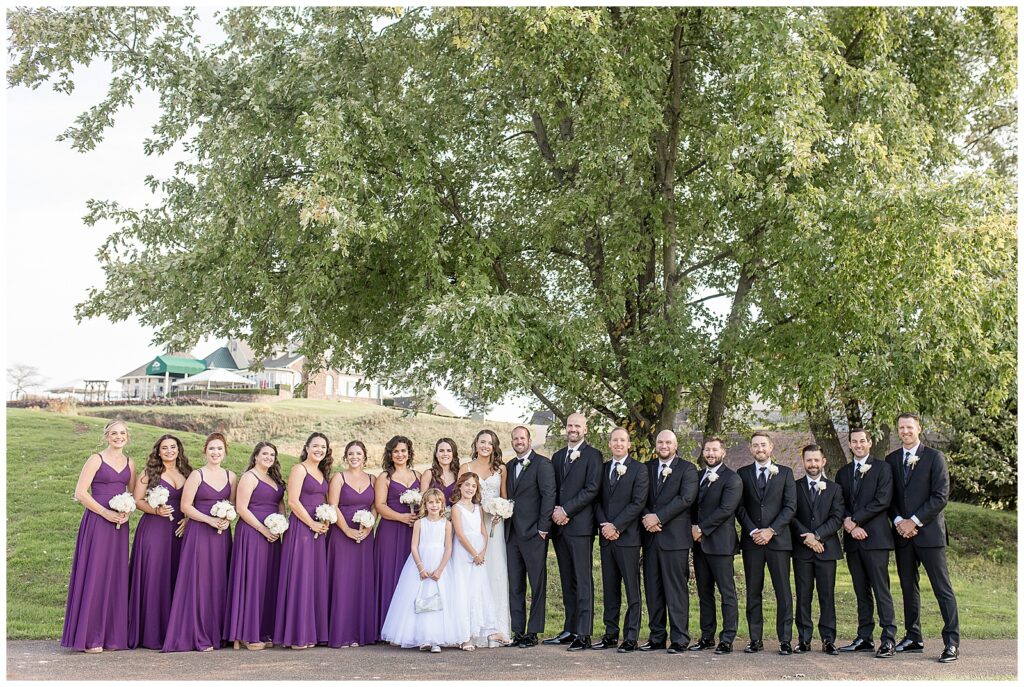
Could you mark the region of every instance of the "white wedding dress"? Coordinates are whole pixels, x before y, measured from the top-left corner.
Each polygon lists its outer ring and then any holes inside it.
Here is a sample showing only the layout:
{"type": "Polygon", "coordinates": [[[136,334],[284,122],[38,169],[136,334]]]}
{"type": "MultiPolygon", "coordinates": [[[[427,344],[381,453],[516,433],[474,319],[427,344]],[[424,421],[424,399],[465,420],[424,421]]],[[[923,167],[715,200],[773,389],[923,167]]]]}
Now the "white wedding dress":
{"type": "MultiPolygon", "coordinates": [[[[511,636],[511,628],[506,548],[504,532],[504,521],[499,519],[493,530],[493,534],[490,538],[484,565],[490,585],[491,594],[495,604],[498,631],[504,640],[509,640],[511,636]]],[[[482,481],[482,501],[486,504],[490,498],[500,497],[501,475],[499,471],[482,481]]],[[[485,525],[489,535],[491,531],[491,514],[485,511],[485,525]]]]}

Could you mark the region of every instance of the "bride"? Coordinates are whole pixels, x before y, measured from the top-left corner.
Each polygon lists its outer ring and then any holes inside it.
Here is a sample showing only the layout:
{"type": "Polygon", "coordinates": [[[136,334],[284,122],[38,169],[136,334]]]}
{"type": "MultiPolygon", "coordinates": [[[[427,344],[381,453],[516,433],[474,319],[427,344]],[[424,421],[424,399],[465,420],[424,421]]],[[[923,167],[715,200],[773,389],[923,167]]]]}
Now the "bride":
{"type": "MultiPolygon", "coordinates": [[[[510,619],[508,582],[504,530],[504,521],[485,510],[485,525],[490,538],[487,555],[484,564],[489,582],[491,595],[494,600],[497,614],[497,625],[503,644],[507,644],[510,636],[510,619]]],[[[459,475],[470,471],[479,477],[482,488],[482,500],[485,507],[491,498],[498,497],[507,498],[506,485],[506,468],[502,461],[499,441],[497,436],[491,429],[483,429],[477,434],[472,447],[472,461],[460,467],[459,475]]]]}

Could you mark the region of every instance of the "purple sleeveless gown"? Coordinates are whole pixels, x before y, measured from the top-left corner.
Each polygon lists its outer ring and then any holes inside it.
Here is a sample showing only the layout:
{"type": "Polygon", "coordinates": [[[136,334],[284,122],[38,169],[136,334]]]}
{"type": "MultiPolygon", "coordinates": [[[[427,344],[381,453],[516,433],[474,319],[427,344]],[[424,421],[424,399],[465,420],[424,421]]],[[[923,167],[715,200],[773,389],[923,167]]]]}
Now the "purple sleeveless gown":
{"type": "MultiPolygon", "coordinates": [[[[229,642],[237,640],[252,643],[271,641],[274,625],[282,545],[282,539],[272,543],[240,517],[235,528],[235,538],[228,584],[228,594],[224,637],[229,642]]],[[[259,479],[249,499],[248,509],[262,523],[269,514],[277,513],[285,491],[283,486],[273,487],[259,479]]]]}
{"type": "MultiPolygon", "coordinates": [[[[289,517],[289,529],[284,533],[273,638],[273,643],[285,646],[302,646],[328,643],[328,625],[327,606],[321,592],[327,585],[326,534],[314,539],[314,533],[293,512],[289,517]]],[[[316,508],[327,501],[328,481],[319,482],[306,471],[298,501],[314,520],[316,508]]]]}
{"type": "MultiPolygon", "coordinates": [[[[185,527],[178,571],[169,619],[162,648],[162,652],[200,651],[210,648],[218,649],[222,647],[228,576],[232,545],[230,528],[220,534],[207,524],[191,520],[185,527]]],[[[230,480],[218,491],[204,481],[198,487],[192,506],[208,516],[215,502],[228,499],[230,495],[230,480]]]]}
{"type": "MultiPolygon", "coordinates": [[[[329,590],[329,638],[328,645],[335,648],[352,644],[367,645],[375,643],[378,638],[375,598],[376,574],[374,563],[374,539],[372,533],[360,543],[348,538],[337,526],[332,526],[329,534],[327,550],[329,590]]],[[[371,484],[362,493],[358,492],[346,482],[342,485],[338,507],[348,526],[355,528],[360,527],[351,519],[357,510],[371,510],[374,500],[374,490],[371,484]]]]}
{"type": "Polygon", "coordinates": [[[141,647],[157,650],[161,649],[165,638],[165,630],[169,618],[182,541],[174,533],[183,516],[180,507],[182,489],[177,489],[163,478],[159,483],[169,491],[168,505],[174,508],[173,520],[166,517],[144,513],[136,529],[129,570],[130,588],[128,607],[128,647],[133,648],[141,647]]]}
{"type": "Polygon", "coordinates": [[[452,482],[452,484],[445,486],[432,477],[430,484],[430,488],[437,488],[443,492],[445,501],[445,507],[449,508],[453,505],[451,499],[457,480],[452,482]]]}
{"type": "MultiPolygon", "coordinates": [[[[62,636],[60,643],[62,647],[83,651],[90,648],[101,647],[107,650],[119,650],[128,648],[127,611],[129,579],[128,571],[129,523],[124,523],[119,529],[101,516],[87,509],[82,517],[73,556],[62,636]]],[[[130,468],[127,463],[119,473],[101,459],[101,465],[94,476],[90,488],[91,496],[105,508],[113,496],[126,491],[130,478],[130,468]]]]}
{"type": "MultiPolygon", "coordinates": [[[[377,572],[376,609],[376,624],[378,631],[386,618],[399,577],[406,560],[411,554],[412,527],[400,522],[381,518],[377,527],[374,551],[375,555],[375,568],[377,572]]],[[[410,488],[419,488],[415,483],[412,487],[407,487],[393,480],[389,483],[386,502],[389,507],[399,513],[410,513],[410,507],[400,502],[400,498],[403,492],[410,488]]]]}

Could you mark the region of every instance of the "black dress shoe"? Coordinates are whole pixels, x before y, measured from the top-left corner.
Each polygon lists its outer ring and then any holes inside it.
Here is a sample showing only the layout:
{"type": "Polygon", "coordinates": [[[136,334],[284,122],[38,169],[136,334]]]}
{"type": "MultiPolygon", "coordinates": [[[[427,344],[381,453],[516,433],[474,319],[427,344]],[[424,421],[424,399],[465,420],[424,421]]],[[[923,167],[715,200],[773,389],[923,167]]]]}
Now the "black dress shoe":
{"type": "Polygon", "coordinates": [[[507,646],[513,647],[517,646],[523,639],[525,635],[519,632],[514,632],[510,642],[507,646]]]}
{"type": "Polygon", "coordinates": [[[720,642],[715,649],[714,652],[717,655],[732,653],[733,649],[731,643],[720,642]]]}
{"type": "Polygon", "coordinates": [[[713,639],[704,639],[702,638],[696,643],[689,646],[689,651],[700,651],[708,649],[713,649],[717,646],[713,639]]]}
{"type": "Polygon", "coordinates": [[[844,652],[874,651],[874,647],[871,641],[861,638],[857,638],[848,645],[839,648],[839,651],[844,652]]]}
{"type": "Polygon", "coordinates": [[[649,640],[638,647],[638,650],[645,652],[665,649],[665,643],[663,642],[658,643],[658,642],[653,643],[649,640]]]}
{"type": "Polygon", "coordinates": [[[793,648],[793,653],[799,654],[809,652],[811,651],[809,644],[799,640],[795,648],[793,648]]]}
{"type": "Polygon", "coordinates": [[[895,651],[898,653],[919,653],[923,652],[924,647],[922,643],[907,638],[905,638],[895,646],[895,651]]]}
{"type": "Polygon", "coordinates": [[[822,651],[828,655],[838,655],[839,651],[833,642],[824,642],[822,651]]]}
{"type": "Polygon", "coordinates": [[[597,643],[594,643],[589,647],[593,650],[602,650],[610,648],[615,648],[619,645],[617,639],[610,638],[604,635],[597,643]]]}
{"type": "Polygon", "coordinates": [[[634,652],[638,650],[638,643],[634,640],[625,640],[617,649],[617,653],[625,653],[634,652]]]}
{"type": "Polygon", "coordinates": [[[589,636],[576,635],[567,649],[569,652],[580,651],[591,648],[591,640],[589,636]]]}
{"type": "Polygon", "coordinates": [[[572,643],[576,636],[568,631],[564,631],[553,637],[545,639],[541,642],[545,645],[559,645],[572,643]]]}
{"type": "Polygon", "coordinates": [[[518,648],[530,648],[538,645],[538,638],[536,633],[528,633],[522,636],[522,638],[518,644],[518,648]]]}
{"type": "Polygon", "coordinates": [[[950,663],[959,659],[959,646],[947,645],[942,652],[938,661],[942,663],[950,663]]]}
{"type": "Polygon", "coordinates": [[[763,651],[763,640],[758,640],[756,641],[750,641],[744,649],[744,653],[755,653],[763,651]]]}
{"type": "Polygon", "coordinates": [[[878,650],[875,655],[876,658],[891,658],[895,656],[896,650],[894,646],[891,642],[886,641],[881,643],[878,650]]]}
{"type": "Polygon", "coordinates": [[[792,646],[790,642],[780,642],[779,655],[793,655],[793,650],[792,646]]]}
{"type": "Polygon", "coordinates": [[[667,650],[667,654],[676,654],[685,652],[688,646],[678,642],[672,642],[669,646],[667,650]]]}

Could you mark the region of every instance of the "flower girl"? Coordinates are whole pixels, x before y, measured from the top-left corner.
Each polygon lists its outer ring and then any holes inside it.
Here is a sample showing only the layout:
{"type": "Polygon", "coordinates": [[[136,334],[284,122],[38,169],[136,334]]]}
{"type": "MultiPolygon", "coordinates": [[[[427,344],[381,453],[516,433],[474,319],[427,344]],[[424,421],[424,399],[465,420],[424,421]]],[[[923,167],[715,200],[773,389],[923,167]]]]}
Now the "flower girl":
{"type": "MultiPolygon", "coordinates": [[[[451,564],[454,584],[459,591],[458,616],[459,628],[461,632],[460,645],[463,650],[472,651],[478,646],[495,648],[502,645],[497,616],[497,604],[493,594],[485,566],[489,541],[481,500],[480,478],[473,472],[469,471],[463,473],[458,479],[453,497],[458,499],[452,509],[452,523],[457,541],[451,564]]],[[[504,547],[504,538],[495,541],[494,545],[504,547]]]]}
{"type": "Polygon", "coordinates": [[[420,650],[439,654],[441,645],[458,644],[463,638],[463,632],[457,626],[453,589],[448,563],[452,552],[452,526],[444,517],[444,496],[440,490],[433,488],[424,493],[420,508],[420,518],[414,523],[410,555],[403,568],[380,633],[382,639],[405,648],[419,646],[420,650]]]}

